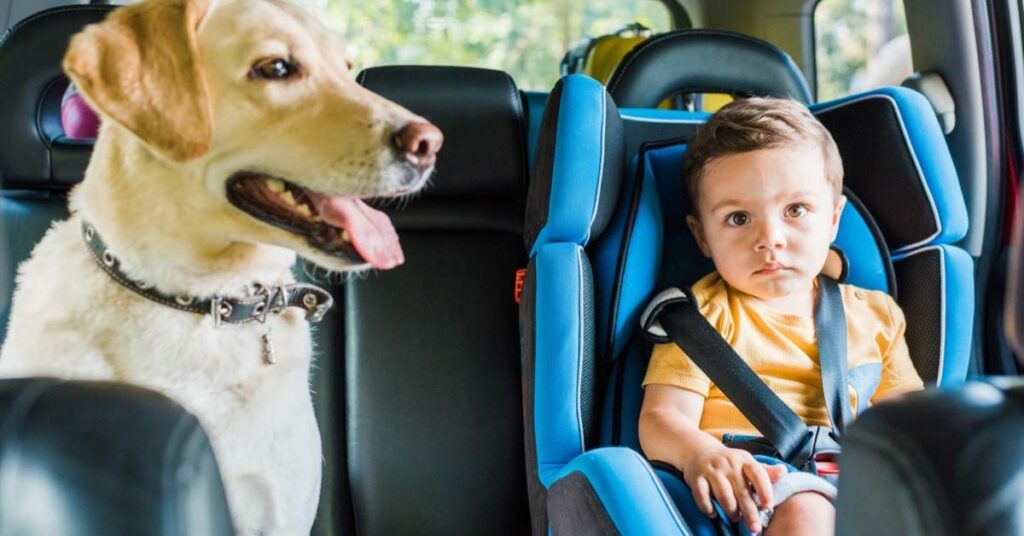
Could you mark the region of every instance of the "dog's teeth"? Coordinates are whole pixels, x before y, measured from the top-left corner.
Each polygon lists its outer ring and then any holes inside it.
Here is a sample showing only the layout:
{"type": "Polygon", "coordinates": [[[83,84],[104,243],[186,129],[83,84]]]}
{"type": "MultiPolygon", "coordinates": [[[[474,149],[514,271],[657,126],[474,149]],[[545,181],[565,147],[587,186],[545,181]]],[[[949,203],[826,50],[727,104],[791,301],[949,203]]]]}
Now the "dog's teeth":
{"type": "Polygon", "coordinates": [[[347,230],[342,230],[340,234],[341,239],[346,242],[350,242],[350,236],[347,230]]]}
{"type": "Polygon", "coordinates": [[[286,203],[290,205],[297,205],[293,195],[291,191],[285,191],[278,196],[286,203]]]}
{"type": "Polygon", "coordinates": [[[265,181],[267,188],[273,192],[278,193],[283,192],[285,188],[284,184],[281,180],[277,179],[266,179],[265,181]]]}
{"type": "Polygon", "coordinates": [[[296,211],[300,214],[308,218],[312,216],[312,212],[308,205],[302,204],[297,204],[296,211]]]}

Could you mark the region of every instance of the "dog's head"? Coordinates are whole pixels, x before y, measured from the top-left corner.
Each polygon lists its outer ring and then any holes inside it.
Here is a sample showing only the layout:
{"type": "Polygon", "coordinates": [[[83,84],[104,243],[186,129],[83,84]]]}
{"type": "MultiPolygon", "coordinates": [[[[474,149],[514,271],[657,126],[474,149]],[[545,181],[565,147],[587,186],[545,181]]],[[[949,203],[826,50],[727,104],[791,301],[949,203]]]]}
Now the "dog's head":
{"type": "Polygon", "coordinates": [[[402,196],[420,189],[430,176],[442,138],[440,131],[420,117],[356,84],[351,78],[343,44],[302,9],[283,0],[148,0],[115,10],[103,23],[90,26],[73,38],[63,68],[105,120],[101,139],[109,128],[127,131],[162,165],[178,170],[182,183],[173,187],[198,195],[180,196],[234,241],[284,246],[327,268],[341,270],[364,267],[390,268],[404,261],[395,232],[387,216],[365,204],[360,198],[402,196]]]}

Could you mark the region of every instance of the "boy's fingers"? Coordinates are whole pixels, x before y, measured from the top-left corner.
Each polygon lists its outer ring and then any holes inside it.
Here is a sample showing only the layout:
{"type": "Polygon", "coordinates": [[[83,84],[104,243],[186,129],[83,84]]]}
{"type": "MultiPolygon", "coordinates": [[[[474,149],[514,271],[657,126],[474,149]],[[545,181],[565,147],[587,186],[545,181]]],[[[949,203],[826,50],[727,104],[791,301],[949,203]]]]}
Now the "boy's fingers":
{"type": "Polygon", "coordinates": [[[735,495],[731,485],[725,475],[721,473],[715,473],[708,478],[715,500],[716,499],[730,519],[735,520],[738,513],[735,495]]]}
{"type": "Polygon", "coordinates": [[[759,511],[758,507],[755,503],[744,474],[740,473],[736,473],[732,475],[732,484],[736,497],[739,512],[743,520],[752,533],[756,533],[760,532],[759,515],[759,511]]]}
{"type": "Polygon", "coordinates": [[[771,507],[773,503],[773,499],[772,486],[773,480],[770,476],[772,468],[755,461],[743,465],[743,473],[756,492],[760,503],[760,508],[767,509],[771,507]]]}
{"type": "Polygon", "coordinates": [[[700,510],[711,518],[716,517],[716,512],[712,504],[709,482],[704,478],[699,478],[691,490],[692,491],[694,500],[700,510]]]}

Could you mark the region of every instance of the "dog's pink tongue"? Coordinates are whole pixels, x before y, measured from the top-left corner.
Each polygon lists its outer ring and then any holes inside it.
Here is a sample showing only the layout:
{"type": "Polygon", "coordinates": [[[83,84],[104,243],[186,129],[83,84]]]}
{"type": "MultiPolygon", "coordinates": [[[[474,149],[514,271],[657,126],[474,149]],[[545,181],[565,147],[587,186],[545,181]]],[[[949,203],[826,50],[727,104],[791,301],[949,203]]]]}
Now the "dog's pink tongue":
{"type": "Polygon", "coordinates": [[[388,216],[382,212],[372,208],[359,199],[339,196],[333,197],[313,195],[312,199],[321,218],[330,225],[347,230],[352,243],[359,254],[376,269],[389,269],[404,263],[404,257],[396,232],[388,216]]]}

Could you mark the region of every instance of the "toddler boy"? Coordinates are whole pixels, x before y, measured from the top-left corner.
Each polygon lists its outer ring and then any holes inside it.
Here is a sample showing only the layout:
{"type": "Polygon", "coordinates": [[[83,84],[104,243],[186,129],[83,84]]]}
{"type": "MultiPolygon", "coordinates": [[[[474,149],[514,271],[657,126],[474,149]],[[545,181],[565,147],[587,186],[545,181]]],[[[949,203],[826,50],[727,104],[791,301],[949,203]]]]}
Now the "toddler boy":
{"type": "MultiPolygon", "coordinates": [[[[823,270],[846,200],[842,193],[843,166],[831,135],[803,105],[786,99],[752,98],[734,101],[720,110],[700,129],[688,149],[683,172],[684,189],[694,206],[686,220],[702,252],[713,260],[716,270],[691,287],[700,311],[753,370],[806,424],[828,426],[814,325],[817,276],[823,270]]],[[[639,425],[640,441],[647,458],[667,462],[681,470],[700,510],[714,517],[713,498],[733,521],[742,520],[752,533],[830,535],[834,530],[834,487],[812,475],[797,472],[784,464],[725,446],[723,438],[761,435],[676,344],[656,345],[644,380],[645,394],[639,425]],[[773,512],[767,527],[762,520],[762,512],[773,512]]],[[[885,398],[924,387],[912,364],[904,338],[905,320],[901,310],[886,293],[840,285],[846,320],[850,401],[854,414],[885,398]]]]}

